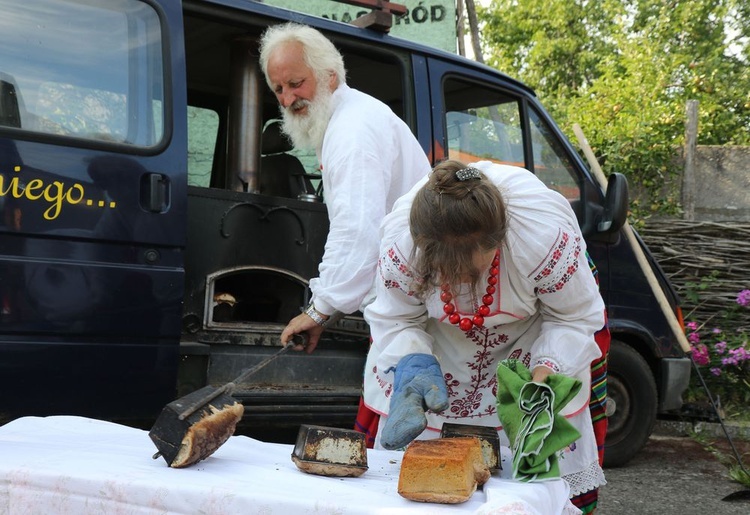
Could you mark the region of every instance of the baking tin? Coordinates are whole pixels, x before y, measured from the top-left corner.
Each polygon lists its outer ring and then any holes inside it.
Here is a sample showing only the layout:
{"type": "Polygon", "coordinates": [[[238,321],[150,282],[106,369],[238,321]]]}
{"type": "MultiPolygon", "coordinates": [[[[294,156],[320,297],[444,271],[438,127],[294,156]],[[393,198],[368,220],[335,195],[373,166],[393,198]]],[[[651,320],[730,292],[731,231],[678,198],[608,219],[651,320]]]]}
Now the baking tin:
{"type": "Polygon", "coordinates": [[[497,431],[494,427],[477,426],[461,424],[444,423],[441,430],[441,438],[460,437],[476,437],[480,440],[483,456],[488,467],[493,473],[502,469],[501,461],[499,436],[497,431]]]}
{"type": "Polygon", "coordinates": [[[305,472],[318,475],[342,477],[357,477],[361,475],[368,469],[367,458],[367,453],[364,433],[352,430],[312,425],[301,425],[292,455],[292,460],[299,469],[305,472]]]}

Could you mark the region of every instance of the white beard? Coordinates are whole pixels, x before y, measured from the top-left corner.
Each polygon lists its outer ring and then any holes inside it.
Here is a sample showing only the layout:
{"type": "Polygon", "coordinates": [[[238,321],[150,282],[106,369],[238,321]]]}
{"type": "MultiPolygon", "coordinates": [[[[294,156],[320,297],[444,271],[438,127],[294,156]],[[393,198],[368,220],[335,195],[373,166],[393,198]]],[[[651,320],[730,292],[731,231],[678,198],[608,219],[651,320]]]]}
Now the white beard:
{"type": "Polygon", "coordinates": [[[316,91],[315,97],[312,101],[304,100],[298,100],[287,108],[281,107],[280,111],[282,116],[282,130],[291,140],[295,148],[316,150],[321,147],[329,121],[334,109],[332,98],[332,93],[327,86],[321,80],[316,91]],[[295,114],[292,109],[307,105],[307,113],[303,115],[295,114]]]}

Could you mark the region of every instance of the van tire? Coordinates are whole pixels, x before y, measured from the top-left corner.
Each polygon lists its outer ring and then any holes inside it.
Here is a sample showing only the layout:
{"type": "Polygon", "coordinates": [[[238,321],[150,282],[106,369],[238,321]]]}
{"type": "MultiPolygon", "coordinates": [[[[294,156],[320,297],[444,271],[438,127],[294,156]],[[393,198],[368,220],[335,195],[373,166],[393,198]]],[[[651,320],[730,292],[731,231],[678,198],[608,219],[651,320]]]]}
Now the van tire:
{"type": "Polygon", "coordinates": [[[616,339],[612,339],[608,360],[607,395],[608,428],[605,443],[604,468],[612,468],[622,466],[632,459],[646,444],[656,421],[658,394],[655,380],[646,360],[632,347],[616,339]]]}

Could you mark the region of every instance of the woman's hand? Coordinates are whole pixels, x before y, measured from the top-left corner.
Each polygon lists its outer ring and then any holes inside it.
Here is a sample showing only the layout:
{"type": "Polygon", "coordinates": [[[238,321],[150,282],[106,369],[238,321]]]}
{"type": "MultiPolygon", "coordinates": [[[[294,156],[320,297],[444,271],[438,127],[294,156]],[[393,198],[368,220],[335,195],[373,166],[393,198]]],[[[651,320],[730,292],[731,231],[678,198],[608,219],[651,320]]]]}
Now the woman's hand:
{"type": "Polygon", "coordinates": [[[553,372],[550,368],[543,366],[538,366],[533,369],[532,374],[532,381],[539,383],[544,383],[549,376],[553,374],[553,372]]]}

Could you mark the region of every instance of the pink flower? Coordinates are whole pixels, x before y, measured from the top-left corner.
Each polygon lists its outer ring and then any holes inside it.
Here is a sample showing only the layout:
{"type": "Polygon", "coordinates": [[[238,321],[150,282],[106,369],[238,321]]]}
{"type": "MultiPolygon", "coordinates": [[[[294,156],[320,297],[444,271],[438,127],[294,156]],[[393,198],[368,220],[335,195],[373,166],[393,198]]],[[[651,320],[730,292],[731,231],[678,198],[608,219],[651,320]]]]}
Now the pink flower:
{"type": "Polygon", "coordinates": [[[726,366],[728,365],[739,366],[745,361],[750,360],[750,353],[743,347],[735,349],[729,349],[727,357],[722,359],[722,364],[726,366]]]}
{"type": "Polygon", "coordinates": [[[710,360],[709,356],[708,349],[705,345],[701,344],[696,346],[692,350],[692,356],[695,363],[700,366],[705,366],[709,364],[710,360]]]}
{"type": "Polygon", "coordinates": [[[735,364],[740,364],[741,362],[746,361],[750,359],[750,354],[744,346],[739,348],[729,350],[729,354],[734,357],[737,363],[735,364]]]}
{"type": "Polygon", "coordinates": [[[714,350],[715,350],[717,354],[722,354],[726,351],[727,345],[728,344],[724,341],[719,341],[721,342],[717,342],[714,346],[714,350]]]}
{"type": "Polygon", "coordinates": [[[737,304],[741,305],[742,306],[747,306],[750,302],[750,290],[746,289],[739,292],[736,300],[737,304]]]}
{"type": "Polygon", "coordinates": [[[688,338],[689,342],[694,344],[700,342],[700,337],[699,333],[695,332],[688,334],[688,338]]]}
{"type": "Polygon", "coordinates": [[[698,324],[695,322],[688,322],[686,325],[686,327],[692,331],[696,331],[698,328],[698,324]]]}
{"type": "Polygon", "coordinates": [[[717,367],[712,367],[710,370],[711,374],[712,374],[717,377],[721,375],[721,369],[717,367]]]}

